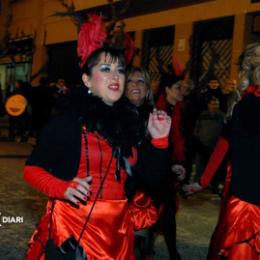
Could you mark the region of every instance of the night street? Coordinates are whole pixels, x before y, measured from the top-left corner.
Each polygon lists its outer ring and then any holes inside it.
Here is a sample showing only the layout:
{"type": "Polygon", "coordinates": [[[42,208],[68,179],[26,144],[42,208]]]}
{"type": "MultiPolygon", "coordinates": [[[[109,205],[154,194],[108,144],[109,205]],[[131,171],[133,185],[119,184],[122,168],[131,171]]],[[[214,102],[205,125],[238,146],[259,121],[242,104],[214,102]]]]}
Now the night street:
{"type": "MultiPolygon", "coordinates": [[[[0,219],[1,223],[0,232],[1,236],[0,259],[8,260],[11,259],[24,259],[25,250],[27,246],[27,243],[34,228],[44,210],[46,198],[27,185],[23,180],[22,173],[22,168],[27,157],[31,151],[34,139],[30,138],[28,143],[7,142],[6,133],[6,128],[7,122],[2,120],[0,127],[1,134],[0,151],[0,183],[1,181],[0,191],[1,195],[0,200],[0,210],[1,214],[0,219]]],[[[206,258],[208,243],[217,219],[219,201],[219,197],[208,192],[204,192],[196,195],[185,200],[181,199],[179,211],[177,217],[178,248],[184,260],[202,260],[206,258]]],[[[155,260],[160,259],[168,259],[164,242],[162,236],[158,235],[156,239],[156,245],[155,249],[156,253],[155,260]]]]}
{"type": "Polygon", "coordinates": [[[230,260],[260,259],[260,163],[260,0],[145,0],[141,1],[127,0],[33,0],[0,0],[0,260],[16,260],[29,259],[55,258],[44,238],[50,238],[62,253],[61,258],[79,249],[89,255],[83,258],[99,260],[128,260],[134,258],[145,260],[209,260],[223,258],[230,260]],[[43,218],[49,197],[62,206],[48,207],[48,218],[43,218]],[[143,189],[152,199],[140,196],[137,189],[143,189]],[[208,254],[210,241],[219,218],[219,222],[208,254]],[[158,206],[159,218],[151,206],[158,206]],[[221,191],[225,194],[221,203],[221,191]],[[74,245],[75,238],[79,247],[74,245]]]}

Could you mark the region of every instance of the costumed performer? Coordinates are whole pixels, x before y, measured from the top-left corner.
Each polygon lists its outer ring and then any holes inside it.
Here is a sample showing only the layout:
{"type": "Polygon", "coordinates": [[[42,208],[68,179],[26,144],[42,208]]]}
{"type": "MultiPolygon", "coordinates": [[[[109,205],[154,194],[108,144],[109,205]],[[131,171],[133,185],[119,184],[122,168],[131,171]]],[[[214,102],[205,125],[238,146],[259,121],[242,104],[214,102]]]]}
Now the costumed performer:
{"type": "Polygon", "coordinates": [[[230,161],[226,178],[221,208],[218,223],[211,239],[210,247],[208,255],[208,260],[218,260],[222,259],[237,260],[247,259],[256,260],[260,260],[260,191],[259,187],[260,179],[260,122],[259,118],[260,104],[260,43],[255,43],[247,46],[241,57],[240,85],[245,94],[235,107],[229,125],[223,135],[219,140],[202,177],[199,183],[195,183],[185,186],[184,190],[190,194],[196,192],[200,191],[209,184],[216,170],[227,152],[229,151],[230,161]]]}
{"type": "Polygon", "coordinates": [[[51,120],[42,132],[38,144],[27,161],[24,171],[24,177],[27,182],[40,191],[50,197],[46,212],[40,221],[29,243],[26,259],[46,259],[48,252],[47,241],[52,241],[58,253],[64,256],[70,253],[76,241],[76,248],[80,250],[81,259],[135,259],[134,252],[134,230],[152,225],[157,219],[158,213],[150,199],[140,192],[127,196],[129,183],[142,175],[142,179],[149,187],[155,187],[160,184],[161,175],[165,161],[164,151],[167,150],[167,137],[170,130],[171,121],[169,117],[159,111],[155,111],[149,115],[148,130],[152,138],[151,143],[138,152],[138,159],[136,149],[144,140],[145,130],[136,112],[127,100],[121,98],[124,91],[125,71],[125,63],[123,53],[110,47],[102,47],[82,57],[82,80],[84,85],[76,96],[70,110],[51,120]]]}

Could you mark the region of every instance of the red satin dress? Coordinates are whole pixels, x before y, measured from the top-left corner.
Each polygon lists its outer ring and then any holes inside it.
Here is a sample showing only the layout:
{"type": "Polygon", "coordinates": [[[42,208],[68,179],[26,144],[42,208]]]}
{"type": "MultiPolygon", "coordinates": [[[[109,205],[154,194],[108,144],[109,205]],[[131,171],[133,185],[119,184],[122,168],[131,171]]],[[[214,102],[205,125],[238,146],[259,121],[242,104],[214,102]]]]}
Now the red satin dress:
{"type": "Polygon", "coordinates": [[[221,222],[220,227],[223,233],[223,237],[220,248],[219,255],[226,257],[227,259],[238,260],[260,260],[260,207],[241,200],[239,198],[232,196],[227,203],[225,214],[221,222]]]}
{"type": "MultiPolygon", "coordinates": [[[[186,106],[186,102],[184,101],[179,101],[173,106],[170,114],[172,121],[171,127],[171,131],[169,136],[171,141],[174,145],[173,146],[173,153],[172,157],[174,162],[179,163],[183,163],[185,160],[185,148],[186,150],[185,143],[185,139],[182,132],[182,128],[181,124],[182,118],[182,112],[186,106]]],[[[158,100],[155,106],[159,109],[167,111],[167,102],[166,97],[165,95],[161,95],[158,100]]]]}
{"type": "MultiPolygon", "coordinates": [[[[221,260],[225,259],[232,260],[260,260],[260,206],[255,205],[244,201],[234,196],[230,196],[230,184],[232,176],[232,166],[231,163],[228,165],[224,188],[222,197],[219,218],[217,225],[211,239],[208,256],[207,260],[221,260]]],[[[225,139],[220,138],[206,168],[204,173],[200,180],[201,185],[205,188],[209,185],[213,176],[216,171],[229,147],[228,143],[225,139]]]]}
{"type": "Polygon", "coordinates": [[[260,260],[260,207],[241,200],[235,196],[231,196],[226,202],[225,209],[222,208],[220,214],[219,221],[216,228],[211,240],[209,253],[208,256],[208,260],[220,260],[224,259],[233,260],[260,260]]]}
{"type": "MultiPolygon", "coordinates": [[[[99,259],[106,260],[121,260],[126,259],[130,260],[135,259],[134,252],[134,230],[147,227],[157,222],[158,214],[150,199],[146,197],[142,193],[138,193],[130,204],[125,197],[124,186],[126,178],[126,173],[121,168],[121,181],[119,182],[115,179],[116,163],[114,157],[110,167],[101,193],[96,203],[93,211],[80,243],[86,253],[89,260],[99,259]]],[[[81,204],[78,209],[67,202],[56,199],[52,216],[52,224],[51,237],[54,241],[56,246],[60,246],[72,234],[77,240],[87,217],[101,181],[109,165],[108,165],[111,158],[111,148],[105,140],[95,134],[87,133],[90,174],[93,178],[92,187],[92,194],[86,205],[81,204]]],[[[44,249],[49,236],[48,228],[50,221],[52,202],[51,198],[47,205],[47,210],[30,240],[26,256],[26,260],[44,259],[45,254],[44,249]]],[[[82,134],[82,145],[80,165],[78,170],[77,177],[86,177],[86,165],[85,142],[82,134]]]]}

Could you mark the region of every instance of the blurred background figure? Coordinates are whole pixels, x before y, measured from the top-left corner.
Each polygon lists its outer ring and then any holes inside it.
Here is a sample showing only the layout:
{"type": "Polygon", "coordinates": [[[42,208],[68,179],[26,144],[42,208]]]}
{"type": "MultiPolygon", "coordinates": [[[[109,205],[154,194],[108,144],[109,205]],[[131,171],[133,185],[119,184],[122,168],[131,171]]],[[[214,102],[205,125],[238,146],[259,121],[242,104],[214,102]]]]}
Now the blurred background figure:
{"type": "Polygon", "coordinates": [[[9,122],[9,140],[11,141],[15,141],[17,137],[19,139],[16,141],[25,142],[29,139],[28,138],[30,133],[30,112],[31,114],[30,107],[30,87],[29,83],[24,82],[21,80],[16,80],[15,83],[14,90],[10,92],[10,94],[6,102],[10,103],[9,101],[11,101],[11,105],[13,108],[11,106],[11,111],[13,109],[19,109],[19,101],[16,105],[16,99],[12,98],[17,95],[21,95],[25,100],[26,105],[24,107],[17,115],[10,113],[8,114],[9,122]]]}
{"type": "Polygon", "coordinates": [[[161,94],[160,87],[160,80],[153,79],[152,81],[151,79],[151,87],[154,99],[155,104],[158,100],[158,99],[162,93],[161,94]]]}
{"type": "Polygon", "coordinates": [[[182,96],[184,97],[184,99],[188,98],[194,89],[195,86],[194,85],[193,81],[189,79],[185,79],[181,81],[180,91],[182,96]]]}
{"type": "Polygon", "coordinates": [[[56,83],[51,83],[50,86],[52,91],[53,99],[53,103],[51,113],[52,116],[62,113],[70,103],[70,99],[71,89],[68,85],[64,79],[60,78],[61,79],[58,79],[56,83]]]}
{"type": "Polygon", "coordinates": [[[35,87],[33,87],[31,92],[32,114],[32,131],[33,133],[36,137],[38,140],[39,133],[43,126],[46,124],[50,117],[52,108],[53,107],[54,101],[52,90],[48,85],[49,84],[49,80],[48,78],[44,76],[40,78],[39,85],[35,87]]]}
{"type": "Polygon", "coordinates": [[[225,101],[225,111],[227,119],[230,119],[232,115],[233,110],[236,103],[240,100],[241,96],[239,91],[238,88],[237,81],[234,79],[228,79],[226,82],[226,83],[222,89],[225,101]]]}
{"type": "MultiPolygon", "coordinates": [[[[154,252],[154,239],[157,232],[161,231],[164,236],[169,254],[169,259],[181,259],[176,248],[176,229],[175,216],[176,210],[175,203],[175,183],[176,177],[175,172],[172,172],[171,167],[172,162],[169,150],[168,157],[168,164],[165,168],[164,177],[160,190],[146,190],[147,194],[152,198],[155,205],[158,209],[161,207],[161,214],[159,220],[154,227],[137,231],[135,236],[136,252],[136,258],[139,260],[145,260],[152,259],[154,252]]],[[[153,94],[150,77],[148,73],[145,69],[138,67],[130,67],[127,72],[125,95],[133,105],[137,108],[140,118],[147,128],[147,125],[149,114],[153,111],[154,105],[153,94]]],[[[183,170],[177,167],[173,170],[175,171],[183,170]]],[[[149,138],[148,134],[146,138],[149,138]]]]}
{"type": "Polygon", "coordinates": [[[191,175],[193,171],[193,165],[195,160],[196,146],[196,142],[194,134],[194,130],[197,119],[201,111],[200,110],[199,97],[194,84],[192,80],[188,79],[181,80],[180,92],[183,97],[183,101],[185,105],[182,112],[182,131],[185,141],[185,159],[184,166],[186,170],[186,176],[184,182],[189,183],[191,175]]]}
{"type": "MultiPolygon", "coordinates": [[[[197,143],[196,166],[196,173],[194,179],[197,182],[202,175],[202,174],[213,151],[219,137],[220,137],[225,121],[225,115],[220,109],[219,105],[219,101],[216,97],[212,96],[207,103],[208,108],[200,114],[195,126],[194,133],[197,143]]],[[[212,187],[213,191],[218,193],[218,186],[221,179],[224,179],[224,174],[220,173],[224,170],[221,168],[218,174],[215,175],[215,181],[212,182],[212,187]]]]}
{"type": "MultiPolygon", "coordinates": [[[[129,67],[127,71],[126,78],[126,82],[125,95],[128,100],[135,106],[137,110],[139,115],[140,121],[144,123],[145,129],[147,128],[148,118],[149,120],[149,115],[153,110],[154,106],[153,95],[151,87],[151,83],[149,74],[146,70],[140,67],[129,67]]],[[[142,229],[135,232],[135,255],[137,260],[142,260],[151,259],[153,254],[153,229],[149,228],[150,229],[142,229]]],[[[149,193],[153,199],[158,196],[156,191],[151,192],[153,193],[152,195],[150,190],[149,193]]]]}
{"type": "Polygon", "coordinates": [[[178,204],[176,196],[178,190],[181,182],[185,179],[186,175],[185,163],[186,161],[186,144],[183,129],[183,114],[185,107],[185,103],[183,93],[188,93],[186,87],[181,88],[182,78],[171,74],[164,74],[161,81],[160,88],[160,95],[156,104],[157,109],[165,110],[172,120],[171,130],[169,135],[170,149],[170,153],[171,157],[169,163],[171,166],[168,183],[164,188],[165,198],[163,205],[163,211],[160,222],[160,227],[165,239],[165,240],[169,254],[169,259],[181,259],[181,258],[177,250],[176,241],[176,221],[175,217],[177,210],[177,204],[178,204]]]}
{"type": "Polygon", "coordinates": [[[0,86],[0,117],[4,116],[5,112],[4,106],[4,102],[3,91],[1,85],[0,86]]]}
{"type": "Polygon", "coordinates": [[[209,99],[213,96],[219,100],[219,107],[222,112],[225,112],[226,108],[226,106],[223,93],[222,93],[219,81],[214,75],[209,78],[206,88],[201,92],[201,105],[200,103],[201,112],[207,109],[207,103],[209,99]]]}
{"type": "Polygon", "coordinates": [[[231,260],[244,259],[259,259],[260,236],[260,203],[259,176],[260,168],[259,164],[260,156],[260,123],[259,119],[260,103],[260,44],[259,43],[249,44],[240,58],[240,88],[244,92],[242,98],[236,105],[226,128],[219,139],[202,176],[199,181],[184,187],[185,191],[190,194],[201,191],[211,183],[213,177],[226,155],[228,155],[229,163],[221,205],[218,223],[212,236],[207,260],[216,260],[227,259],[231,260]]]}

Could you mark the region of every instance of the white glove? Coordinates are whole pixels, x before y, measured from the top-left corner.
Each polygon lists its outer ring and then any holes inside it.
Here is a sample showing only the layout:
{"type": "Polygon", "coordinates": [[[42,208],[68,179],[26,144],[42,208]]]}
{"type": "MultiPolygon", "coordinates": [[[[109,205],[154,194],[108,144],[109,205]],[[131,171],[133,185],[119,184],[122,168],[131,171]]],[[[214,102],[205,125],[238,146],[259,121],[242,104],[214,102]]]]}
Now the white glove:
{"type": "Polygon", "coordinates": [[[179,164],[176,164],[172,166],[171,169],[177,176],[177,180],[181,181],[185,179],[186,175],[186,170],[183,166],[179,164]]]}
{"type": "Polygon", "coordinates": [[[194,183],[185,185],[182,186],[182,190],[184,191],[186,195],[190,195],[203,190],[203,187],[197,182],[194,183]]]}

